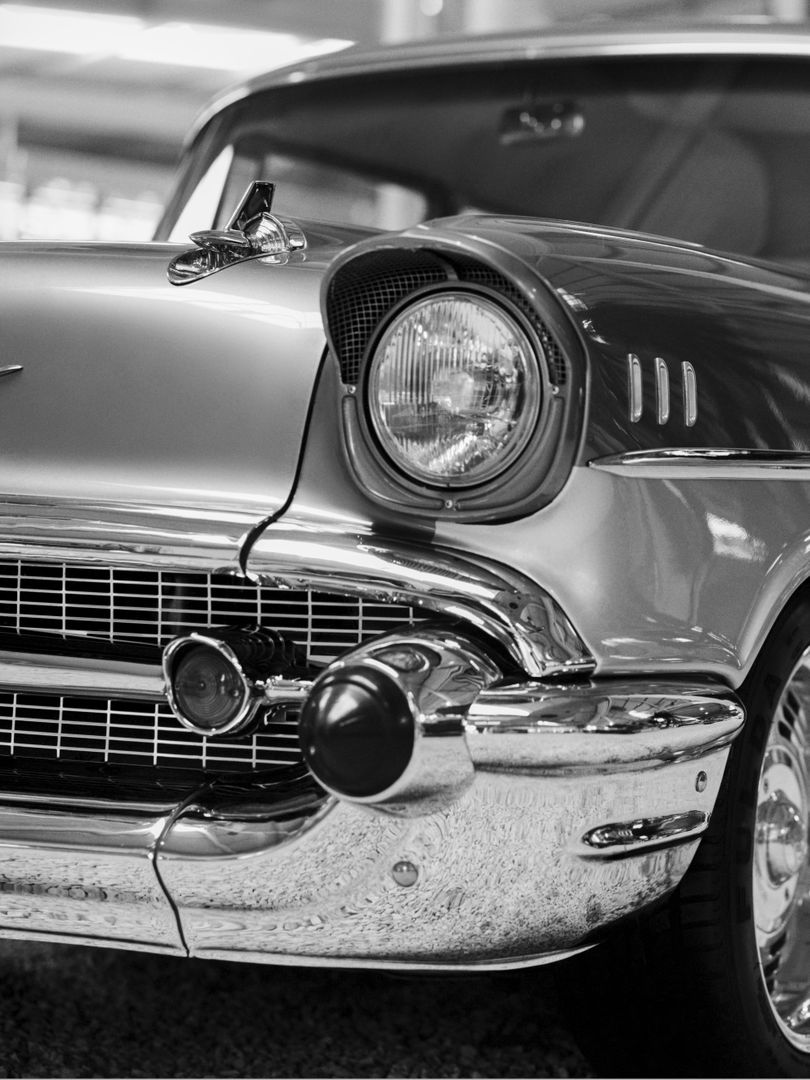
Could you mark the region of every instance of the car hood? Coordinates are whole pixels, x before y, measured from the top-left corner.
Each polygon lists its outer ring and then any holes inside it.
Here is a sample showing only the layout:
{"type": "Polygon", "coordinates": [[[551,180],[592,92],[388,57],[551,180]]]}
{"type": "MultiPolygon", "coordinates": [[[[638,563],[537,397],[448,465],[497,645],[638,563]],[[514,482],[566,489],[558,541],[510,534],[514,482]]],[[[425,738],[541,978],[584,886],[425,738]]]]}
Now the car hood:
{"type": "Polygon", "coordinates": [[[22,367],[0,377],[0,492],[29,497],[255,511],[259,518],[274,513],[285,503],[293,485],[311,397],[325,342],[319,307],[319,289],[325,265],[358,234],[340,231],[310,238],[308,250],[283,265],[266,259],[247,262],[183,287],[169,285],[166,272],[170,259],[183,248],[164,244],[137,245],[14,243],[0,245],[0,368],[22,367]]]}

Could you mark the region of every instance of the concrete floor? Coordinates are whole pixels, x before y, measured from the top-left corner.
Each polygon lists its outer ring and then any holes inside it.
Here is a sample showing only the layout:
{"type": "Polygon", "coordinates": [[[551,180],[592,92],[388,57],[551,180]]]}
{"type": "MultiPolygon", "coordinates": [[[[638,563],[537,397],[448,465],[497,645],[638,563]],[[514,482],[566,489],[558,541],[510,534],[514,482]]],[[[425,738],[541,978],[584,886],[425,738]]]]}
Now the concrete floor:
{"type": "Polygon", "coordinates": [[[557,1013],[549,968],[507,977],[397,979],[374,973],[329,972],[180,959],[86,947],[4,941],[0,943],[0,1077],[583,1077],[592,1076],[557,1013]]]}

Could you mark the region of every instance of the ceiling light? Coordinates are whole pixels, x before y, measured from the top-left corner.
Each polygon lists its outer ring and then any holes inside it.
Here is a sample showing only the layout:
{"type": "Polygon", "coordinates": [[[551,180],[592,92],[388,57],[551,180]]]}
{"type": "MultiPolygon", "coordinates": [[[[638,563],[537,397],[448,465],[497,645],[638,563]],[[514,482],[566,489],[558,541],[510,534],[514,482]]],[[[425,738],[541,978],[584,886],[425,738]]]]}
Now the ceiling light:
{"type": "Polygon", "coordinates": [[[347,47],[352,41],[338,38],[309,39],[293,34],[189,22],[169,22],[150,24],[142,18],[41,7],[32,8],[21,4],[0,4],[0,47],[74,54],[93,60],[111,57],[139,62],[211,69],[240,75],[256,72],[347,47]]]}
{"type": "Polygon", "coordinates": [[[115,52],[122,59],[200,67],[235,72],[257,71],[295,62],[305,57],[345,48],[353,42],[343,39],[326,39],[314,40],[287,33],[239,29],[216,25],[181,22],[169,22],[147,28],[115,52]]]}
{"type": "Polygon", "coordinates": [[[87,55],[110,52],[117,48],[131,35],[140,31],[143,26],[142,20],[136,17],[99,15],[95,13],[9,4],[0,4],[0,47],[28,49],[87,55]]]}

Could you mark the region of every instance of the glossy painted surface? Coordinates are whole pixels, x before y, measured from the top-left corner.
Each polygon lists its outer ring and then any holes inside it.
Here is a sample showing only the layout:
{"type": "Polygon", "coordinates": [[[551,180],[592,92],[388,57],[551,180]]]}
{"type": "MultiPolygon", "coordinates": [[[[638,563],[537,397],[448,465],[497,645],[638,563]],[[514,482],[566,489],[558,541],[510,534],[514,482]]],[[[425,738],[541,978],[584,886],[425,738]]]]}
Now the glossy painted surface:
{"type": "MultiPolygon", "coordinates": [[[[520,965],[586,945],[612,922],[667,894],[684,874],[710,816],[742,709],[721,684],[739,685],[788,596],[810,577],[810,490],[800,481],[808,446],[806,338],[810,322],[810,277],[718,256],[693,246],[588,226],[471,215],[427,224],[379,242],[469,255],[506,276],[568,349],[570,392],[583,423],[568,426],[565,465],[577,464],[546,507],[520,506],[511,521],[459,523],[449,506],[417,518],[402,505],[383,504],[351,474],[341,436],[341,404],[350,398],[333,357],[326,357],[318,296],[328,265],[346,266],[343,249],[362,234],[304,226],[307,250],[249,262],[175,290],[165,276],[178,247],[23,244],[0,247],[0,351],[10,377],[0,379],[0,555],[176,569],[245,569],[261,583],[408,603],[458,619],[452,646],[437,651],[429,686],[412,688],[422,737],[434,723],[427,696],[453,717],[453,784],[441,753],[422,755],[384,813],[314,793],[310,781],[283,796],[257,784],[201,791],[175,810],[143,808],[120,820],[101,805],[46,811],[32,800],[0,808],[0,933],[45,934],[211,956],[428,968],[520,965]],[[491,647],[493,676],[474,682],[470,656],[491,647]],[[492,684],[508,668],[512,686],[492,684]]],[[[487,64],[532,56],[810,55],[805,35],[672,35],[653,46],[643,34],[588,37],[418,48],[399,58],[410,66],[487,64]]],[[[8,687],[154,696],[161,692],[155,671],[0,653],[0,677],[8,687]]],[[[373,73],[384,61],[346,59],[306,70],[373,73]]],[[[778,873],[792,853],[775,833],[764,855],[778,873]]],[[[272,685],[265,698],[302,697],[307,688],[272,685]]]]}
{"type": "Polygon", "coordinates": [[[634,451],[654,452],[669,449],[806,451],[805,401],[810,395],[810,371],[804,355],[810,319],[810,281],[774,268],[714,256],[698,247],[585,226],[470,216],[427,224],[412,230],[399,242],[485,256],[514,277],[545,315],[555,292],[561,309],[575,323],[587,353],[587,421],[577,466],[559,496],[545,509],[511,523],[468,525],[436,522],[437,543],[483,554],[509,549],[514,564],[545,588],[566,612],[604,674],[637,671],[711,671],[738,686],[787,598],[809,576],[809,492],[803,483],[782,484],[777,470],[730,471],[726,456],[696,475],[589,468],[589,462],[634,451]],[[674,375],[686,362],[694,368],[698,409],[695,423],[688,425],[673,376],[669,419],[660,424],[655,406],[655,358],[664,357],[674,375]],[[632,420],[627,354],[641,358],[645,407],[638,423],[632,420]]]}
{"type": "Polygon", "coordinates": [[[317,236],[310,252],[291,257],[290,266],[253,262],[189,289],[174,289],[166,278],[167,264],[178,248],[158,245],[61,245],[22,243],[0,245],[0,346],[4,359],[20,364],[24,371],[0,381],[0,491],[37,498],[66,497],[181,507],[249,510],[257,521],[283,504],[293,480],[313,382],[324,344],[316,302],[321,272],[332,251],[330,238],[317,236]]]}

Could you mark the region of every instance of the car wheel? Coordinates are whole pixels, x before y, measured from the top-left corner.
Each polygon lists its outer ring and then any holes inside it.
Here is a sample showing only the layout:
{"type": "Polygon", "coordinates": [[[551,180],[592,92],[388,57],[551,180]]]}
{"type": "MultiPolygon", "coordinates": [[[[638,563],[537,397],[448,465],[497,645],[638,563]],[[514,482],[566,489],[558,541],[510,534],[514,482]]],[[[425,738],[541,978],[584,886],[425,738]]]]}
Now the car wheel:
{"type": "Polygon", "coordinates": [[[707,832],[685,879],[665,905],[635,918],[603,944],[562,966],[557,980],[573,1032],[595,1068],[604,1075],[689,1076],[810,1076],[810,871],[808,863],[808,819],[810,805],[810,603],[803,600],[783,615],[740,692],[747,709],[746,723],[732,749],[723,785],[707,832]]]}

